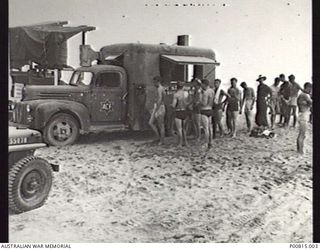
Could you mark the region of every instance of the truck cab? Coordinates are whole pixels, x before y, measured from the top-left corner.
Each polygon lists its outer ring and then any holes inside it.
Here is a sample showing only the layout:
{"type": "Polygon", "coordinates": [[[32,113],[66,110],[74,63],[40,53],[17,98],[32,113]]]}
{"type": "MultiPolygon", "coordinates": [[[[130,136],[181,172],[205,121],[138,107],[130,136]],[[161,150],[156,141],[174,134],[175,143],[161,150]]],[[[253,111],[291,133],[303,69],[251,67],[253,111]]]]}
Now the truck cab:
{"type": "Polygon", "coordinates": [[[79,67],[73,74],[68,85],[60,86],[28,86],[23,89],[23,101],[14,104],[12,118],[12,123],[15,123],[43,131],[45,140],[48,144],[52,145],[61,146],[73,143],[77,138],[81,130],[86,131],[91,131],[103,127],[106,129],[122,129],[127,127],[126,121],[127,113],[127,79],[125,70],[122,67],[110,65],[95,65],[88,67],[79,67]]]}
{"type": "Polygon", "coordinates": [[[81,67],[74,72],[69,84],[71,86],[80,87],[84,89],[82,103],[89,109],[90,117],[90,121],[92,125],[116,123],[125,123],[126,117],[126,109],[127,83],[126,74],[123,68],[115,66],[105,65],[96,65],[89,67],[81,67]]]}

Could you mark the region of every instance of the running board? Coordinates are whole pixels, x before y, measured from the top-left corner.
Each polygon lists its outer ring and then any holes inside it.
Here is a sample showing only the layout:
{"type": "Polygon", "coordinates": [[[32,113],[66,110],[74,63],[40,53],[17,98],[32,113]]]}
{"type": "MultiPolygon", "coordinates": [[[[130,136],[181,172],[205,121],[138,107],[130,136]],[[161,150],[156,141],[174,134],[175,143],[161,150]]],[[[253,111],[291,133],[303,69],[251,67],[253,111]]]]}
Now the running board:
{"type": "Polygon", "coordinates": [[[115,124],[111,125],[91,125],[88,132],[98,132],[102,131],[111,132],[121,131],[125,131],[129,130],[129,126],[128,125],[120,124],[115,124]]]}

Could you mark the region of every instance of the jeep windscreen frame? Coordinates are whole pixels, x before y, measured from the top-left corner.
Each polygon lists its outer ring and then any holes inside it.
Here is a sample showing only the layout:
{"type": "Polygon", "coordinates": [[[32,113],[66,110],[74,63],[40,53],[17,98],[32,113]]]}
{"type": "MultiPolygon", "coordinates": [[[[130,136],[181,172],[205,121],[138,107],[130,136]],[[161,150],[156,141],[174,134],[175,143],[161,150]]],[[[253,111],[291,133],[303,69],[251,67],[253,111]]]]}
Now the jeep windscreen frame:
{"type": "Polygon", "coordinates": [[[75,86],[90,86],[91,83],[93,78],[93,72],[87,71],[75,71],[72,76],[70,80],[70,85],[75,86]]]}

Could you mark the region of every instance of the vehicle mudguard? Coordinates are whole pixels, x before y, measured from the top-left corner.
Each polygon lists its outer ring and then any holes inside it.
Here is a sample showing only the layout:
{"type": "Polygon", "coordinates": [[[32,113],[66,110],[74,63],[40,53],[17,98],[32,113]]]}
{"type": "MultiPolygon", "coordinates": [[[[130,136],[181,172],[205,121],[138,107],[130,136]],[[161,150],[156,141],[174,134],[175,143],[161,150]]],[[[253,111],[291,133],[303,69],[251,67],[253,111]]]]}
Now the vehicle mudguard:
{"type": "Polygon", "coordinates": [[[80,125],[80,129],[84,131],[88,131],[90,126],[90,118],[89,111],[87,107],[80,103],[65,100],[61,101],[48,101],[40,104],[36,107],[35,114],[35,119],[34,124],[37,129],[43,129],[52,116],[59,113],[66,113],[74,116],[78,120],[80,125]]]}

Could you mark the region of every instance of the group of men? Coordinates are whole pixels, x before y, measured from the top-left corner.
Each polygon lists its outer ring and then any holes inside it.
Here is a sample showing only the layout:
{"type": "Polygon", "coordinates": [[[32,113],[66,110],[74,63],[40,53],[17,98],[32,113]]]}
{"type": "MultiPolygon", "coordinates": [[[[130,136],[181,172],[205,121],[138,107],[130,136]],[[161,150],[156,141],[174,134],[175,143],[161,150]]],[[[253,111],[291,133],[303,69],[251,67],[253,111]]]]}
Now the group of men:
{"type": "MultiPolygon", "coordinates": [[[[212,139],[216,138],[218,131],[220,137],[226,135],[236,138],[237,128],[237,118],[244,110],[248,132],[252,131],[253,125],[253,111],[255,103],[256,105],[256,111],[255,122],[259,128],[264,129],[274,128],[277,114],[280,118],[278,125],[286,128],[289,126],[290,118],[293,115],[293,127],[295,127],[297,122],[297,106],[299,109],[299,135],[297,141],[298,152],[303,154],[303,142],[306,134],[307,124],[312,103],[311,97],[312,91],[312,87],[311,83],[306,83],[303,89],[296,81],[294,76],[290,75],[287,82],[284,74],[280,74],[274,81],[273,85],[269,86],[264,83],[267,78],[260,75],[256,81],[259,83],[256,96],[254,89],[248,86],[246,82],[242,82],[240,85],[243,89],[243,95],[237,85],[237,78],[231,78],[230,83],[230,88],[225,92],[221,87],[221,80],[216,78],[212,85],[207,79],[201,79],[194,78],[191,82],[191,88],[187,91],[185,87],[185,83],[178,81],[176,85],[176,91],[173,96],[171,107],[174,111],[174,120],[176,129],[178,136],[178,146],[188,145],[187,138],[187,125],[192,121],[195,133],[196,140],[200,142],[201,134],[201,127],[204,131],[206,144],[208,148],[212,148],[212,139]],[[225,132],[222,123],[223,112],[226,112],[226,123],[227,129],[225,132]],[[268,119],[268,114],[270,114],[271,127],[269,126],[268,119]]],[[[159,144],[164,144],[165,128],[165,114],[167,109],[164,102],[165,90],[161,77],[158,76],[153,78],[157,93],[157,98],[150,119],[149,124],[156,134],[159,139],[159,144]]]]}

